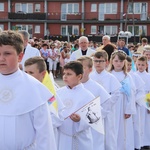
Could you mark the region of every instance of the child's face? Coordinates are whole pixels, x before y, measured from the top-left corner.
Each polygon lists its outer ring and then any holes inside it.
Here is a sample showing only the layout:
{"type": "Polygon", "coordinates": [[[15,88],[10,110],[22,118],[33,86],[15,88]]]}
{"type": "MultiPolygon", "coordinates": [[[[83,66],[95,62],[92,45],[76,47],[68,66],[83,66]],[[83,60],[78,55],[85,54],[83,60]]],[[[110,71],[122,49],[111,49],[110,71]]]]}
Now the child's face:
{"type": "Polygon", "coordinates": [[[132,67],[132,63],[127,61],[127,72],[131,72],[130,71],[132,67]]]}
{"type": "Polygon", "coordinates": [[[22,54],[21,52],[18,56],[17,52],[13,46],[7,45],[3,45],[1,46],[0,47],[0,73],[6,75],[11,74],[18,70],[18,64],[20,59],[21,59],[22,54]]]}
{"type": "Polygon", "coordinates": [[[64,69],[63,75],[63,79],[64,83],[70,87],[71,88],[72,88],[80,83],[80,82],[82,75],[80,74],[81,75],[76,75],[76,73],[70,69],[64,69]]]}
{"type": "Polygon", "coordinates": [[[150,61],[150,51],[146,51],[142,54],[147,57],[148,61],[150,61]]]}
{"type": "Polygon", "coordinates": [[[137,60],[136,65],[139,72],[142,72],[146,70],[147,66],[147,65],[146,61],[141,61],[137,60]]]}
{"type": "Polygon", "coordinates": [[[100,73],[106,68],[106,64],[107,64],[105,59],[102,57],[99,58],[95,57],[93,59],[93,63],[95,68],[98,73],[100,73]]]}
{"type": "Polygon", "coordinates": [[[25,72],[29,74],[41,82],[42,82],[43,79],[45,74],[45,71],[44,71],[40,73],[38,67],[37,69],[37,64],[35,64],[31,65],[25,66],[25,72]]]}
{"type": "Polygon", "coordinates": [[[117,54],[112,61],[112,65],[114,66],[114,70],[117,72],[118,72],[122,71],[125,64],[125,60],[120,60],[117,54]]]}

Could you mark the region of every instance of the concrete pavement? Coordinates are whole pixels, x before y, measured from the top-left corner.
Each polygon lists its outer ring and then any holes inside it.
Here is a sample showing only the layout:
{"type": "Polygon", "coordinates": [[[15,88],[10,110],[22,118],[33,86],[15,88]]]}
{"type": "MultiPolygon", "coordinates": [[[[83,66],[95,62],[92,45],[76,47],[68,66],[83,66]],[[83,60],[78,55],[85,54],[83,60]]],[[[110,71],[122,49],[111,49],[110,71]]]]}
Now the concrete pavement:
{"type": "Polygon", "coordinates": [[[59,78],[54,79],[57,84],[61,87],[65,85],[61,77],[57,77],[59,78]]]}

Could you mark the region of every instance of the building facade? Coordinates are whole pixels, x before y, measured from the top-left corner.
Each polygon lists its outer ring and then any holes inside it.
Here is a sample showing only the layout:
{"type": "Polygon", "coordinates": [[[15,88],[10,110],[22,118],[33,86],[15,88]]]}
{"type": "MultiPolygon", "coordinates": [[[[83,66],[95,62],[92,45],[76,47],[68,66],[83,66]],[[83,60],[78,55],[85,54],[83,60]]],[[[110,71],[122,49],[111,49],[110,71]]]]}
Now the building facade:
{"type": "Polygon", "coordinates": [[[142,0],[109,0],[109,2],[104,0],[58,0],[1,0],[0,5],[0,27],[5,30],[9,29],[14,30],[26,30],[30,33],[31,37],[38,37],[38,38],[46,36],[79,36],[83,35],[94,36],[100,36],[105,34],[115,36],[121,31],[130,31],[134,37],[145,36],[150,36],[150,1],[142,0]]]}

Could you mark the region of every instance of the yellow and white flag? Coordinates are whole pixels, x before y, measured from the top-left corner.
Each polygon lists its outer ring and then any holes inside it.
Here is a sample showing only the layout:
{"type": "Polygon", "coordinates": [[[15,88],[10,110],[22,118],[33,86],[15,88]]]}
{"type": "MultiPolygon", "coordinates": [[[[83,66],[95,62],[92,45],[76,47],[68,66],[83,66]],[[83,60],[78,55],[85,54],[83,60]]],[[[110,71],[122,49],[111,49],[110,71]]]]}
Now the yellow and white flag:
{"type": "Polygon", "coordinates": [[[147,93],[145,96],[145,98],[143,102],[144,107],[146,107],[149,111],[150,109],[150,93],[147,93]]]}
{"type": "Polygon", "coordinates": [[[48,73],[47,71],[42,82],[49,90],[54,96],[54,97],[49,100],[48,103],[52,105],[56,112],[55,112],[57,115],[58,111],[58,104],[56,98],[56,92],[55,87],[51,79],[50,78],[49,74],[48,73]]]}

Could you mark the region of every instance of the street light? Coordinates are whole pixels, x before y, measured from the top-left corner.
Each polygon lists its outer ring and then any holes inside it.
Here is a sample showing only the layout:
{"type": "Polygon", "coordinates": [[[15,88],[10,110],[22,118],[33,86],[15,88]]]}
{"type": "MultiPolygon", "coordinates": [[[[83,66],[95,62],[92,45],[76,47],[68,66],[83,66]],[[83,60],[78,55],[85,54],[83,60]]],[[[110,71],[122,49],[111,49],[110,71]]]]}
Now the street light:
{"type": "Polygon", "coordinates": [[[131,32],[127,31],[123,32],[125,31],[120,31],[118,35],[118,41],[120,37],[121,38],[126,38],[126,42],[128,46],[128,39],[131,38],[132,34],[131,32]]]}

